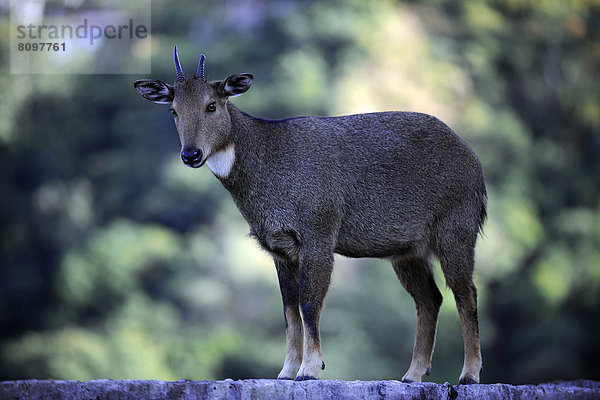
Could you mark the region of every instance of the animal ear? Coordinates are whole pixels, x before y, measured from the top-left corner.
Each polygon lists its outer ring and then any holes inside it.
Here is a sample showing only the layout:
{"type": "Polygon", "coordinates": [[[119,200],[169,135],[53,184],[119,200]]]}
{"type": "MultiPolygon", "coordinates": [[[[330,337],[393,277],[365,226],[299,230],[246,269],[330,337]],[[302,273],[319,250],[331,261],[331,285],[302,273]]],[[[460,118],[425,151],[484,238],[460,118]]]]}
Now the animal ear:
{"type": "Polygon", "coordinates": [[[143,79],[141,80],[137,80],[134,84],[135,89],[145,98],[156,103],[163,104],[170,104],[173,102],[174,94],[174,90],[172,86],[162,81],[158,80],[143,79]]]}
{"type": "Polygon", "coordinates": [[[217,86],[216,85],[217,94],[222,97],[231,97],[243,94],[245,92],[248,90],[253,82],[253,75],[248,73],[239,73],[229,77],[223,81],[216,82],[217,86]]]}

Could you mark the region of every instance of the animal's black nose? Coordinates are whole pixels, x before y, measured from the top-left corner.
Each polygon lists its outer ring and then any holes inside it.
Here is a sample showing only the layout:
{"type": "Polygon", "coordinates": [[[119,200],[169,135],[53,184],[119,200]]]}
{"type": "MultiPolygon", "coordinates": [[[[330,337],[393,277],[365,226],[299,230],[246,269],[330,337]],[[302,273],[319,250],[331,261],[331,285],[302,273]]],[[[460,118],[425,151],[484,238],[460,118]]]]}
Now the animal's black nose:
{"type": "Polygon", "coordinates": [[[181,157],[184,163],[189,166],[195,168],[200,167],[203,153],[200,149],[184,149],[181,153],[181,157]]]}

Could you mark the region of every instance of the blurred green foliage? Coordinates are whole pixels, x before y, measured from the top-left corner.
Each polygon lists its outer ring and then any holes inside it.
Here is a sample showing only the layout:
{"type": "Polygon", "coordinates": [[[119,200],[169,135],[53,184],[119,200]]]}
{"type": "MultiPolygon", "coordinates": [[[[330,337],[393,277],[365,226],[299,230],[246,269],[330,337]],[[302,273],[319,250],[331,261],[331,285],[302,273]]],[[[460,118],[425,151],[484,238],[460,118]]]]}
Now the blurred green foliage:
{"type": "MultiPolygon", "coordinates": [[[[476,281],[479,287],[481,336],[484,361],[483,381],[520,383],[579,378],[600,379],[600,183],[600,3],[594,0],[544,1],[510,0],[342,1],[236,0],[224,2],[152,1],[152,77],[173,80],[172,47],[177,42],[185,71],[193,70],[200,52],[206,53],[208,79],[219,79],[240,71],[253,72],[256,81],[249,93],[233,101],[253,115],[273,118],[309,114],[326,115],[406,109],[435,114],[448,123],[479,153],[486,174],[489,196],[489,219],[477,250],[476,281]]],[[[284,357],[284,328],[278,287],[272,262],[246,234],[247,228],[229,196],[207,169],[191,170],[179,162],[177,136],[168,110],[143,101],[131,87],[137,76],[70,75],[26,76],[8,75],[8,10],[4,1],[0,23],[0,89],[5,96],[0,115],[0,379],[46,378],[65,379],[123,378],[140,379],[202,379],[276,377],[284,357]]],[[[352,260],[338,257],[322,323],[323,349],[327,368],[322,377],[350,379],[399,379],[409,365],[415,322],[413,304],[386,263],[376,260],[352,260]]],[[[431,380],[456,382],[463,361],[460,325],[451,293],[445,289],[431,380]]],[[[438,285],[444,288],[443,277],[437,272],[438,285]]]]}

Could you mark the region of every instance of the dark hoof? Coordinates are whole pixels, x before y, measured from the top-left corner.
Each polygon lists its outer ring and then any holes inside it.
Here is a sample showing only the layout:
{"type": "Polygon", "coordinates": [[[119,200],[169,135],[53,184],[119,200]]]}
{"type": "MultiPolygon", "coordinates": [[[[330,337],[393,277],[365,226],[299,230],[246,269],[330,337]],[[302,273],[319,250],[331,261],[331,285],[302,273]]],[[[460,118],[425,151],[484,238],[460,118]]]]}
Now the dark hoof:
{"type": "Polygon", "coordinates": [[[426,376],[429,376],[431,373],[431,369],[430,367],[428,368],[427,369],[425,373],[426,376]]]}
{"type": "Polygon", "coordinates": [[[322,360],[322,365],[321,369],[324,370],[325,370],[325,364],[322,360]]]}
{"type": "Polygon", "coordinates": [[[403,378],[402,383],[414,383],[414,381],[408,379],[404,379],[403,378]]]}
{"type": "Polygon", "coordinates": [[[317,378],[310,376],[305,376],[301,377],[298,377],[294,380],[297,381],[302,381],[317,380],[317,378]]]}
{"type": "Polygon", "coordinates": [[[458,384],[460,385],[464,385],[479,384],[475,380],[469,377],[465,377],[465,378],[460,379],[458,384]]]}

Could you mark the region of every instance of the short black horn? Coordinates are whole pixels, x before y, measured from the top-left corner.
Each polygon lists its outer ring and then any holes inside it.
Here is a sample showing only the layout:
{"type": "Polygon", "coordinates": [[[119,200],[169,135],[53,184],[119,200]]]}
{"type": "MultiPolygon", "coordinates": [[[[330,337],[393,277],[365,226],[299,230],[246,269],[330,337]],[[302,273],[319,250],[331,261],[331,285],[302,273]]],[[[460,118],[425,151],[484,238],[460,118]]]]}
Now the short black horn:
{"type": "Polygon", "coordinates": [[[177,50],[177,46],[175,45],[174,55],[174,59],[176,71],[176,80],[179,82],[183,82],[183,81],[185,77],[179,61],[177,50]]]}
{"type": "Polygon", "coordinates": [[[195,77],[200,78],[204,83],[206,80],[204,70],[205,55],[201,53],[197,70],[195,77]]]}

